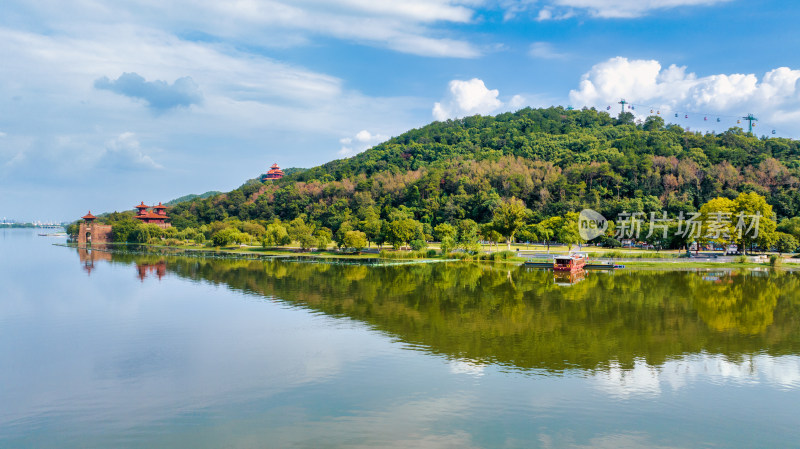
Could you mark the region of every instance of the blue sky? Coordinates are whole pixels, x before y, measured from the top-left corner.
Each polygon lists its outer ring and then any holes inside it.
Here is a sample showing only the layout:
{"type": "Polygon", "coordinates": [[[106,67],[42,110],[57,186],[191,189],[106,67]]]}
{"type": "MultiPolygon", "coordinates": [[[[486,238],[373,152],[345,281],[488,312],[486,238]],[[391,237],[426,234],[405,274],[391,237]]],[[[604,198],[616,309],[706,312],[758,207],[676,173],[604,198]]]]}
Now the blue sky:
{"type": "Polygon", "coordinates": [[[559,104],[617,110],[620,97],[632,102],[640,119],[653,110],[689,129],[721,131],[736,125],[736,118],[751,112],[760,118],[755,133],[797,138],[800,134],[800,34],[795,30],[799,7],[790,2],[722,0],[404,0],[239,0],[235,1],[75,0],[5,1],[0,8],[0,179],[0,216],[26,220],[74,220],[90,209],[94,212],[126,210],[142,201],[154,203],[209,190],[229,190],[264,172],[275,161],[283,167],[307,167],[354,154],[387,138],[435,120],[559,104]]]}

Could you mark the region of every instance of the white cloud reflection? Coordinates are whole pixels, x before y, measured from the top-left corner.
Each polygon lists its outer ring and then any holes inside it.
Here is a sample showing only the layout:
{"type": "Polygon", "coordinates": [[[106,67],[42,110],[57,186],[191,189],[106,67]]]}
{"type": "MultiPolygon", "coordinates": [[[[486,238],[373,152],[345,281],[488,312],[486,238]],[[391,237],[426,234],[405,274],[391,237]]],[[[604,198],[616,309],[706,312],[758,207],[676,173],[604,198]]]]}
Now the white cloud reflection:
{"type": "Polygon", "coordinates": [[[668,361],[659,366],[652,366],[642,359],[635,360],[632,368],[623,368],[616,362],[612,363],[608,370],[598,371],[592,375],[596,388],[614,397],[621,399],[655,397],[661,395],[665,389],[677,391],[699,381],[717,384],[765,384],[779,389],[792,390],[800,388],[800,358],[792,356],[774,357],[763,354],[747,357],[739,361],[730,360],[724,356],[715,354],[699,354],[668,361]]]}

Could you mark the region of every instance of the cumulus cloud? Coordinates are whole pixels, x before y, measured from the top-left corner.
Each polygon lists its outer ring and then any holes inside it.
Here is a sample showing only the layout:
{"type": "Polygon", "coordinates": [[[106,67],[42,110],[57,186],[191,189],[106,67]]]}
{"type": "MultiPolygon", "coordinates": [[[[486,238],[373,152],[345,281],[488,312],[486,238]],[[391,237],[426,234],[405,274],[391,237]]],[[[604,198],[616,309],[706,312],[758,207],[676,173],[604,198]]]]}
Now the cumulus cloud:
{"type": "MultiPolygon", "coordinates": [[[[762,76],[760,80],[755,74],[716,74],[702,77],[687,71],[686,67],[671,65],[665,69],[657,60],[632,60],[622,57],[615,57],[597,64],[582,77],[578,89],[570,91],[570,101],[577,106],[603,107],[617,102],[621,97],[634,104],[641,104],[659,108],[663,114],[673,111],[694,111],[713,114],[739,116],[749,112],[758,113],[761,123],[783,126],[787,130],[799,131],[797,121],[800,116],[800,71],[784,67],[773,69],[762,76]]],[[[649,116],[649,111],[638,111],[649,116]]]]}
{"type": "Polygon", "coordinates": [[[352,137],[346,137],[339,140],[342,146],[337,154],[342,157],[349,157],[362,152],[388,139],[388,136],[380,134],[372,134],[366,130],[362,130],[352,137]]]}
{"type": "Polygon", "coordinates": [[[132,73],[124,73],[115,80],[111,80],[107,77],[103,77],[94,81],[94,87],[103,90],[108,90],[115,93],[133,98],[144,100],[150,108],[159,111],[180,107],[187,107],[193,104],[200,104],[204,98],[198,86],[191,77],[186,76],[178,79],[171,84],[163,80],[147,81],[137,73],[132,73]]]}
{"type": "Polygon", "coordinates": [[[125,170],[143,170],[162,169],[163,167],[157,163],[148,155],[144,153],[135,134],[131,132],[124,132],[115,138],[110,140],[106,143],[105,150],[98,165],[101,167],[106,167],[125,170]]]}
{"type": "Polygon", "coordinates": [[[467,81],[459,80],[451,80],[448,87],[448,96],[441,102],[435,102],[433,109],[433,117],[437,120],[443,120],[478,114],[490,114],[498,110],[503,106],[503,102],[498,99],[499,93],[498,89],[488,89],[482,80],[475,78],[467,81]]]}

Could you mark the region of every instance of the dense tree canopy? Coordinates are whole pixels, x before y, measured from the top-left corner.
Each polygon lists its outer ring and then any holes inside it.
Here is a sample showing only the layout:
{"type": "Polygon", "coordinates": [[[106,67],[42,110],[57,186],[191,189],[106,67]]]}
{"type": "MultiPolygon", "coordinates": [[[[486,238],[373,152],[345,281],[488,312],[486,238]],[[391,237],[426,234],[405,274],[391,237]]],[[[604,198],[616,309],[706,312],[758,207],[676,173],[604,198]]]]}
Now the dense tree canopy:
{"type": "MultiPolygon", "coordinates": [[[[369,242],[390,242],[405,245],[418,238],[434,237],[436,227],[444,222],[457,228],[464,219],[480,224],[494,221],[498,207],[516,197],[529,212],[529,222],[538,223],[589,207],[614,220],[622,212],[667,212],[671,216],[698,211],[702,205],[715,198],[736,199],[740,193],[753,193],[763,197],[779,220],[800,215],[800,192],[797,188],[800,175],[800,143],[785,138],[759,138],[736,127],[720,134],[688,132],[656,115],[638,123],[631,117],[616,118],[593,109],[575,110],[554,107],[545,109],[527,109],[495,116],[475,116],[435,123],[406,132],[360,154],[306,170],[295,170],[281,180],[262,182],[253,179],[231,192],[177,203],[170,210],[173,225],[179,229],[193,228],[228,219],[259,222],[263,228],[277,219],[287,224],[302,216],[311,229],[326,228],[341,239],[340,228],[363,231],[369,242]],[[408,235],[409,223],[401,220],[413,220],[422,224],[422,230],[408,235]]],[[[545,232],[539,239],[560,238],[545,232]]],[[[500,233],[513,239],[507,228],[500,233]]]]}

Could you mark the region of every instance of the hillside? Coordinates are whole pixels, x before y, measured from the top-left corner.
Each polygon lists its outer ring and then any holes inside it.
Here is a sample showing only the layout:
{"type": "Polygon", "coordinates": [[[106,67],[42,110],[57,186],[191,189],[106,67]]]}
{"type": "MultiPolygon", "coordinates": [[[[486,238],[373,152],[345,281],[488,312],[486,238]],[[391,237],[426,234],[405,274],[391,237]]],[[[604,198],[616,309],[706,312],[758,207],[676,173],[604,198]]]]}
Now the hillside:
{"type": "Polygon", "coordinates": [[[616,118],[592,109],[572,110],[555,107],[544,109],[526,109],[493,117],[476,116],[434,123],[407,132],[358,155],[291,174],[278,181],[264,184],[253,179],[230,193],[178,203],[170,210],[176,227],[198,226],[232,217],[244,220],[291,220],[305,213],[306,220],[335,231],[345,222],[356,222],[373,216],[385,220],[410,217],[432,226],[467,219],[480,223],[489,221],[501,198],[516,197],[523,201],[537,221],[590,207],[612,218],[620,211],[694,211],[710,199],[720,196],[732,198],[741,192],[756,192],[765,197],[780,218],[797,216],[800,211],[800,194],[797,189],[800,172],[800,144],[795,140],[779,138],[758,138],[736,127],[718,135],[687,132],[677,125],[666,125],[660,116],[652,116],[638,125],[628,113],[616,118]]]}

